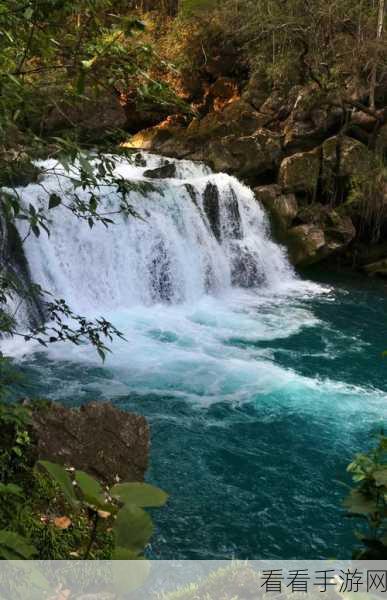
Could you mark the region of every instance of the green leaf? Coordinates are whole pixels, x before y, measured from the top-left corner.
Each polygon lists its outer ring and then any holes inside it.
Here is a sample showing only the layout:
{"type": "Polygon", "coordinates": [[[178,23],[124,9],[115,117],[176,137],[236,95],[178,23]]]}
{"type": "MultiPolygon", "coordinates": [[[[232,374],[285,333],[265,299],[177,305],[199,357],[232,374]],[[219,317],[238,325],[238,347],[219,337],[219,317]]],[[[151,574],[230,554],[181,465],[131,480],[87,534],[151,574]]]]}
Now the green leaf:
{"type": "Polygon", "coordinates": [[[51,193],[49,199],[49,204],[48,208],[51,209],[56,207],[60,205],[62,201],[62,200],[57,194],[53,193],[51,193]]]}
{"type": "Polygon", "coordinates": [[[141,553],[152,536],[153,530],[153,525],[150,516],[140,508],[132,505],[125,505],[118,513],[113,529],[117,547],[129,549],[137,553],[141,553]]]}
{"type": "Polygon", "coordinates": [[[0,530],[0,554],[2,551],[6,554],[14,554],[16,558],[23,559],[29,559],[38,552],[36,549],[27,539],[12,531],[0,530]]]}
{"type": "Polygon", "coordinates": [[[371,498],[367,497],[358,490],[352,490],[348,496],[343,503],[345,508],[346,508],[353,514],[367,515],[377,512],[377,507],[375,501],[371,498]]]}
{"type": "Polygon", "coordinates": [[[59,486],[64,495],[69,502],[74,506],[78,506],[78,501],[75,494],[72,482],[69,475],[61,465],[47,461],[39,461],[38,465],[39,464],[44,467],[51,477],[59,486]]]}
{"type": "Polygon", "coordinates": [[[132,482],[134,483],[127,483],[117,484],[112,488],[110,492],[112,496],[119,499],[125,504],[129,503],[141,507],[159,507],[164,505],[168,499],[168,495],[164,491],[157,487],[146,483],[132,482]]]}
{"type": "Polygon", "coordinates": [[[139,553],[136,551],[126,548],[119,547],[115,547],[112,554],[113,560],[138,560],[140,557],[139,553]]]}
{"type": "Polygon", "coordinates": [[[23,494],[22,488],[20,486],[11,483],[9,484],[0,483],[0,495],[11,495],[22,496],[23,494]]]}
{"type": "Polygon", "coordinates": [[[75,473],[75,479],[86,502],[97,507],[105,507],[105,496],[103,492],[103,488],[98,481],[83,471],[77,470],[75,473]]]}

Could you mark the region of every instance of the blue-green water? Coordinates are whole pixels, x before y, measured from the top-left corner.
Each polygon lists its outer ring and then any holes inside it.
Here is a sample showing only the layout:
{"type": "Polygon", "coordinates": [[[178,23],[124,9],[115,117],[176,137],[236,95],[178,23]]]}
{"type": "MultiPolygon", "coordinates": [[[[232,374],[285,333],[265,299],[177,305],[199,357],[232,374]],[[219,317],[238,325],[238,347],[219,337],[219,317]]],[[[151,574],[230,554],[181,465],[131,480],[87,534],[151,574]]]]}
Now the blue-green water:
{"type": "Polygon", "coordinates": [[[233,291],[221,299],[204,298],[193,305],[141,307],[109,315],[125,332],[129,341],[116,346],[106,365],[101,367],[89,349],[59,348],[48,357],[40,353],[24,358],[23,368],[28,372],[30,384],[23,392],[43,395],[75,405],[92,399],[111,400],[119,407],[145,415],[151,424],[152,444],[148,479],[170,492],[169,506],[153,513],[158,528],[149,551],[153,558],[305,558],[350,557],[354,544],[353,521],[345,517],[341,505],[349,481],[345,469],[353,454],[370,446],[386,418],[387,362],[380,355],[387,346],[386,316],[387,290],[384,284],[342,275],[329,275],[321,285],[278,295],[261,295],[256,291],[233,291]]]}

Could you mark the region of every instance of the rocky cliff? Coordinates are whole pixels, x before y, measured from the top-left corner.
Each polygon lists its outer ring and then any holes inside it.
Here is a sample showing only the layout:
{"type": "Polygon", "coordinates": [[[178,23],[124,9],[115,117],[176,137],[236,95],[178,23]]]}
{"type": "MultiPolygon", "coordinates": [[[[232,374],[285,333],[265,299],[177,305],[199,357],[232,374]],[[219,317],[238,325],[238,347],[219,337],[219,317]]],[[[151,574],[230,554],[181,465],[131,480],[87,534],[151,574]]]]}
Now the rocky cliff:
{"type": "Polygon", "coordinates": [[[167,156],[205,161],[216,171],[222,171],[235,175],[255,189],[257,199],[269,212],[277,238],[288,246],[290,256],[294,264],[301,267],[329,259],[355,266],[371,274],[387,274],[387,246],[383,241],[387,233],[387,187],[384,182],[383,159],[387,151],[387,109],[370,111],[356,95],[350,100],[344,102],[322,91],[318,85],[296,86],[285,96],[274,90],[268,98],[262,94],[259,79],[252,76],[245,87],[237,92],[235,82],[220,77],[208,92],[212,99],[208,113],[188,121],[172,115],[155,127],[139,131],[124,145],[157,152],[167,156]]]}

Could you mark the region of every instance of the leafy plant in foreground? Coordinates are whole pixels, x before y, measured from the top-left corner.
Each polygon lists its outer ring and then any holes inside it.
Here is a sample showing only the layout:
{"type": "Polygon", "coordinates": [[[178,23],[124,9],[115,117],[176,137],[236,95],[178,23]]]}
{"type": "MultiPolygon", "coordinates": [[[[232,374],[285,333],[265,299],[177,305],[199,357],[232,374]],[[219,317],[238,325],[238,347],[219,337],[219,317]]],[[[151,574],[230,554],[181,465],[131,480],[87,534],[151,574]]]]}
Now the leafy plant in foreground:
{"type": "Polygon", "coordinates": [[[104,489],[98,481],[83,471],[76,470],[72,473],[73,477],[60,465],[46,461],[38,462],[49,474],[60,488],[67,501],[75,511],[85,506],[89,512],[93,525],[91,535],[83,558],[89,558],[98,527],[101,521],[112,520],[115,542],[113,558],[118,559],[135,559],[142,558],[142,554],[153,533],[153,525],[150,517],[142,508],[159,507],[164,505],[168,498],[167,494],[160,489],[149,484],[136,482],[128,483],[119,483],[109,488],[104,489]]]}
{"type": "Polygon", "coordinates": [[[357,454],[354,460],[347,469],[352,476],[354,483],[354,487],[344,501],[344,505],[347,509],[350,516],[361,519],[365,527],[355,533],[365,548],[357,550],[354,554],[355,559],[381,560],[387,558],[387,436],[381,435],[378,446],[374,449],[367,453],[357,454]]]}

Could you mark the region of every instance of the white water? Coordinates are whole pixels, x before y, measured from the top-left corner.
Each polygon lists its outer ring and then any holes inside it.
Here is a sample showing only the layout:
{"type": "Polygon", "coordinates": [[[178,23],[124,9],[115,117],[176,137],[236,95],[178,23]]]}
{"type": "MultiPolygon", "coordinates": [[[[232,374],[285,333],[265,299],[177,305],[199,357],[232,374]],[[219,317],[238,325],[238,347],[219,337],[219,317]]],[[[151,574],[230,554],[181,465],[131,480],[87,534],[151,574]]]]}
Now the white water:
{"type": "MultiPolygon", "coordinates": [[[[147,180],[156,186],[157,190],[144,195],[131,191],[130,202],[144,220],[122,216],[114,217],[115,223],[107,229],[100,223],[91,230],[86,222],[75,218],[70,211],[60,207],[52,211],[51,236],[41,235],[39,240],[29,237],[25,245],[25,251],[34,280],[59,297],[64,297],[74,311],[90,314],[141,305],[148,306],[159,302],[175,304],[185,302],[193,303],[208,293],[215,297],[228,292],[233,284],[248,287],[258,286],[267,290],[278,291],[294,284],[295,277],[282,248],[271,241],[266,216],[254,197],[252,191],[233,178],[224,174],[211,174],[205,167],[186,161],[178,161],[177,178],[164,180],[147,180]],[[214,186],[219,198],[220,241],[216,239],[204,209],[204,195],[207,186],[214,186]]],[[[123,159],[117,167],[117,174],[134,181],[144,181],[143,170],[161,165],[162,159],[150,155],[146,168],[133,166],[123,159]]],[[[64,196],[71,190],[65,178],[50,176],[43,182],[46,189],[64,196]]],[[[24,199],[38,208],[41,204],[42,188],[38,185],[29,185],[24,192],[24,199]]],[[[115,193],[107,189],[102,200],[102,207],[108,211],[117,209],[120,200],[115,193]]],[[[83,192],[84,199],[88,200],[88,194],[83,192]]]]}
{"type": "MultiPolygon", "coordinates": [[[[379,347],[353,318],[361,308],[350,303],[350,294],[300,280],[289,264],[285,251],[271,240],[267,219],[251,191],[235,179],[186,161],[178,161],[176,179],[148,180],[159,189],[144,196],[132,192],[129,200],[144,220],[120,217],[107,229],[97,224],[92,230],[61,207],[52,210],[51,236],[28,237],[24,248],[33,279],[57,297],[64,297],[74,311],[92,317],[103,315],[123,332],[127,341],[117,340],[103,368],[93,348],[68,344],[52,344],[45,354],[28,352],[34,346],[7,347],[6,352],[26,358],[38,395],[75,403],[97,398],[114,399],[121,406],[149,416],[152,427],[152,480],[171,493],[171,505],[161,529],[166,537],[165,547],[178,556],[218,556],[230,555],[309,556],[311,539],[315,556],[340,555],[342,543],[338,513],[344,491],[332,479],[341,478],[355,448],[364,449],[365,440],[386,420],[385,396],[376,376],[370,376],[379,347]],[[205,191],[209,183],[217,189],[219,198],[219,231],[216,238],[205,211],[205,191]]],[[[129,180],[144,181],[144,169],[122,160],[116,171],[129,180]]],[[[65,197],[70,190],[66,178],[46,177],[44,187],[65,197]]],[[[23,191],[24,201],[40,207],[42,188],[32,184],[23,191]]],[[[111,189],[101,201],[108,211],[117,209],[118,199],[111,189]]],[[[147,169],[159,166],[164,159],[147,155],[147,169]]]]}
{"type": "MultiPolygon", "coordinates": [[[[51,211],[50,237],[43,232],[38,239],[30,234],[23,245],[33,280],[58,298],[63,297],[74,312],[91,317],[102,315],[111,320],[127,337],[128,343],[120,344],[111,361],[117,368],[131,366],[131,381],[138,383],[137,389],[157,389],[156,379],[161,386],[187,392],[194,380],[199,392],[206,387],[224,394],[233,360],[248,380],[256,377],[256,366],[244,351],[224,348],[224,341],[233,336],[253,341],[285,338],[302,328],[315,325],[316,320],[310,312],[288,302],[289,298],[302,298],[323,291],[321,287],[299,279],[290,265],[284,249],[271,240],[267,217],[250,189],[226,174],[213,174],[206,166],[188,161],[172,161],[176,166],[176,177],[172,179],[146,179],[143,171],[164,165],[166,159],[146,154],[146,166],[139,167],[124,159],[117,161],[116,174],[131,181],[151,183],[156,189],[144,195],[136,191],[130,192],[130,202],[141,218],[114,216],[114,224],[107,228],[97,223],[92,229],[62,205],[51,211]],[[219,206],[219,230],[215,236],[205,209],[205,195],[210,185],[217,195],[219,206]],[[200,380],[192,374],[198,364],[200,380]],[[181,369],[186,373],[181,378],[177,372],[181,369]]],[[[41,166],[51,169],[55,166],[55,175],[47,175],[43,181],[45,194],[39,184],[30,184],[22,192],[23,200],[37,209],[47,205],[47,192],[60,194],[64,202],[74,189],[54,161],[45,161],[41,166]]],[[[67,344],[50,346],[50,355],[56,359],[99,361],[90,347],[73,348],[67,344]]],[[[119,205],[119,198],[114,189],[104,189],[100,210],[115,211],[119,205]]],[[[21,357],[27,348],[16,339],[7,342],[7,352],[21,357]]],[[[22,221],[19,226],[20,237],[26,237],[26,224],[22,221]]],[[[77,190],[79,195],[88,201],[88,193],[77,190]]],[[[237,390],[242,378],[238,377],[232,387],[237,390]]]]}

